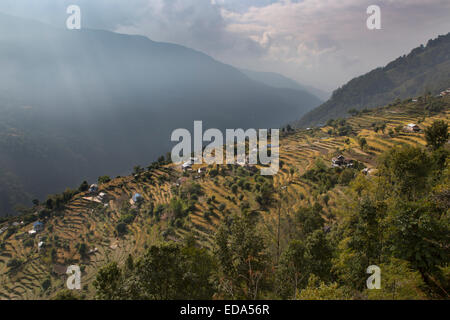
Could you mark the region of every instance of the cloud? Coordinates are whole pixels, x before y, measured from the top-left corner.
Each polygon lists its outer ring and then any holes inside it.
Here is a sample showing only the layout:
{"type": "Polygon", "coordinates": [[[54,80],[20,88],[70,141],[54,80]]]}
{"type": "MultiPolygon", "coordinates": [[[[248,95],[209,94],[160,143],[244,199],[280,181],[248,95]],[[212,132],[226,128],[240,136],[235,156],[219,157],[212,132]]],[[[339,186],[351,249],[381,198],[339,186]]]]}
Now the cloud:
{"type": "Polygon", "coordinates": [[[450,31],[450,2],[445,0],[245,0],[38,0],[1,0],[0,11],[45,21],[63,27],[66,17],[65,8],[70,4],[77,4],[82,8],[82,27],[105,29],[124,33],[143,34],[154,40],[178,43],[204,52],[222,61],[241,67],[266,71],[280,72],[301,82],[331,90],[344,83],[353,77],[385,64],[431,38],[450,31]],[[366,27],[367,7],[373,4],[381,6],[382,30],[369,31],[366,27]]]}

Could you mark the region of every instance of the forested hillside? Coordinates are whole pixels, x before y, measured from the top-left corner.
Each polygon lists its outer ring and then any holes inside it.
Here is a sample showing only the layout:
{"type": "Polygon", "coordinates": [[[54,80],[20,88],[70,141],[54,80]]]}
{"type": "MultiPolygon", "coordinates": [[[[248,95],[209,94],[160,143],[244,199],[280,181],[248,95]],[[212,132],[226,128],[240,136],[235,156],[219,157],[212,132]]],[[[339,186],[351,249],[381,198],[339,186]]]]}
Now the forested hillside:
{"type": "Polygon", "coordinates": [[[23,215],[3,220],[0,224],[0,299],[66,298],[89,299],[326,299],[448,299],[450,273],[448,248],[450,231],[449,210],[450,170],[448,118],[450,114],[450,97],[438,98],[426,95],[413,102],[409,99],[392,103],[388,106],[360,113],[348,119],[332,119],[324,127],[307,130],[284,129],[280,143],[281,170],[276,176],[260,176],[257,167],[225,165],[194,165],[193,170],[184,172],[164,158],[144,168],[135,167],[133,175],[114,179],[104,176],[98,178],[99,190],[88,191],[90,183],[83,182],[78,189],[51,196],[44,203],[37,203],[23,215]],[[82,291],[63,291],[67,276],[64,271],[71,264],[79,265],[82,272],[82,291]],[[381,290],[368,290],[365,284],[368,277],[366,270],[371,264],[381,267],[381,290]],[[43,223],[36,235],[28,234],[37,220],[43,223]],[[417,124],[413,131],[406,125],[417,124]]]}
{"type": "Polygon", "coordinates": [[[353,79],[342,87],[333,92],[332,97],[325,103],[303,116],[294,126],[305,127],[320,124],[324,124],[329,118],[346,117],[349,110],[355,109],[360,110],[377,107],[387,104],[397,99],[402,99],[419,96],[429,92],[435,94],[450,87],[450,33],[428,41],[427,46],[421,46],[414,49],[407,55],[402,56],[382,68],[378,68],[364,75],[353,79]]]}

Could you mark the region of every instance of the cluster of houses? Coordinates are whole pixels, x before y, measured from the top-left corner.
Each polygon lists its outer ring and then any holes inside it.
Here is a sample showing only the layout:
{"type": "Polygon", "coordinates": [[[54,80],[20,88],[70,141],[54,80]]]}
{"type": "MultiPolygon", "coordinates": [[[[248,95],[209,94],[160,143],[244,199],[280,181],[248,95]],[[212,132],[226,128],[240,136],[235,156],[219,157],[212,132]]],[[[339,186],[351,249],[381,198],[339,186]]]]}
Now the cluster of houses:
{"type": "Polygon", "coordinates": [[[447,89],[443,91],[439,94],[440,97],[444,97],[445,96],[450,95],[450,88],[448,89],[447,89]]]}
{"type": "Polygon", "coordinates": [[[106,203],[108,200],[107,194],[104,192],[102,192],[98,193],[99,189],[97,184],[93,184],[89,187],[88,192],[91,195],[87,197],[84,197],[84,199],[100,203],[103,203],[105,207],[109,205],[106,203]]]}
{"type": "Polygon", "coordinates": [[[354,160],[348,159],[346,159],[343,155],[339,155],[339,156],[332,158],[332,167],[346,167],[350,168],[354,167],[354,160]]]}

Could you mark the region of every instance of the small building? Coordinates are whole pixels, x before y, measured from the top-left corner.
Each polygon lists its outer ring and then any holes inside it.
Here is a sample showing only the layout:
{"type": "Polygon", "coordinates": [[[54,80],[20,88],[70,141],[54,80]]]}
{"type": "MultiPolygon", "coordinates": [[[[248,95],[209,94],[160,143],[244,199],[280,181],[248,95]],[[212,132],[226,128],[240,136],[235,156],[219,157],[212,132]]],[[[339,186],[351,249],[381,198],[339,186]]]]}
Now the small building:
{"type": "Polygon", "coordinates": [[[198,173],[201,174],[206,172],[206,167],[202,167],[198,168],[198,173]]]}
{"type": "Polygon", "coordinates": [[[420,130],[420,128],[417,124],[411,123],[409,124],[404,127],[404,131],[409,132],[419,132],[420,130]]]}
{"type": "Polygon", "coordinates": [[[28,231],[29,235],[34,236],[36,234],[36,230],[33,229],[28,231]]]}
{"type": "Polygon", "coordinates": [[[91,193],[95,193],[98,192],[98,185],[96,184],[92,184],[89,189],[88,191],[91,193]]]}
{"type": "Polygon", "coordinates": [[[44,224],[42,222],[38,221],[33,224],[33,229],[35,232],[39,232],[43,230],[44,228],[44,224]]]}
{"type": "Polygon", "coordinates": [[[342,167],[353,168],[355,165],[355,160],[350,159],[346,159],[343,155],[339,155],[339,156],[332,158],[332,167],[342,167]]]}
{"type": "Polygon", "coordinates": [[[143,199],[142,195],[138,193],[135,193],[130,200],[130,204],[132,204],[132,205],[136,204],[143,199]]]}
{"type": "Polygon", "coordinates": [[[332,166],[335,167],[339,167],[345,164],[346,164],[346,160],[344,156],[343,155],[339,155],[339,156],[332,158],[332,166]]]}
{"type": "Polygon", "coordinates": [[[8,228],[9,227],[5,226],[1,228],[0,229],[0,235],[5,232],[8,228]]]}
{"type": "Polygon", "coordinates": [[[106,193],[102,192],[97,196],[98,200],[100,200],[102,202],[106,200],[106,195],[107,197],[106,193]]]}
{"type": "Polygon", "coordinates": [[[38,248],[40,249],[46,244],[42,241],[40,241],[38,244],[38,248]]]}
{"type": "Polygon", "coordinates": [[[182,164],[182,169],[184,170],[191,169],[194,161],[191,159],[182,164]]]}

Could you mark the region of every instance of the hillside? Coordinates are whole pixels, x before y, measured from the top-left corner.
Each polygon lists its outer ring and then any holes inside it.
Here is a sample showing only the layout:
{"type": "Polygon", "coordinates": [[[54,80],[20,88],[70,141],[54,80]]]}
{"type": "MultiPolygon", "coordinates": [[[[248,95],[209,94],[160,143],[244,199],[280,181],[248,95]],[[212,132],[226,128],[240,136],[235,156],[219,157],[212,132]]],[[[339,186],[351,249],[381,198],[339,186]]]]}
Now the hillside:
{"type": "Polygon", "coordinates": [[[28,205],[33,198],[41,199],[68,186],[73,187],[84,179],[95,180],[97,176],[106,174],[114,176],[127,174],[130,164],[139,165],[155,159],[171,148],[170,135],[175,128],[192,128],[194,120],[203,120],[205,128],[260,128],[277,127],[289,121],[292,114],[303,114],[321,103],[318,99],[306,92],[275,88],[252,80],[233,67],[219,62],[200,52],[176,44],[154,42],[144,36],[132,36],[97,30],[84,29],[73,31],[55,28],[41,23],[0,14],[0,124],[0,216],[15,213],[13,207],[18,204],[28,205]]]}
{"type": "MultiPolygon", "coordinates": [[[[273,177],[263,177],[249,169],[233,166],[207,167],[205,173],[197,173],[197,165],[192,172],[182,173],[180,168],[166,162],[154,163],[146,169],[136,169],[134,175],[113,179],[100,185],[99,191],[108,194],[104,201],[94,201],[86,191],[68,191],[30,209],[27,214],[14,218],[5,219],[0,225],[0,299],[49,299],[64,287],[65,269],[70,263],[81,265],[83,289],[78,295],[87,298],[93,298],[95,293],[93,282],[100,268],[114,261],[122,266],[130,254],[136,259],[152,246],[171,242],[182,244],[194,237],[198,247],[209,249],[215,248],[215,235],[221,224],[235,214],[240,215],[252,214],[261,220],[256,226],[258,236],[263,235],[267,242],[267,253],[274,259],[287,249],[298,225],[302,226],[301,233],[306,232],[304,223],[318,211],[324,227],[332,230],[326,241],[341,241],[338,250],[347,242],[345,235],[350,231],[350,237],[356,234],[345,223],[355,208],[356,194],[376,181],[376,170],[371,170],[366,176],[359,172],[363,167],[374,169],[379,163],[380,155],[390,148],[399,149],[404,146],[425,147],[424,130],[436,120],[448,121],[450,110],[450,98],[423,97],[417,102],[405,101],[354,116],[344,122],[310,130],[299,130],[283,133],[280,143],[281,171],[273,177]],[[357,163],[354,169],[331,169],[331,158],[341,154],[357,163]],[[27,233],[38,218],[45,223],[44,231],[33,237],[27,233]],[[402,127],[412,122],[419,124],[421,132],[403,132],[402,127]],[[138,205],[130,205],[129,201],[136,192],[144,198],[138,205]],[[279,213],[281,217],[281,238],[277,246],[277,227],[279,213]],[[299,214],[306,208],[315,208],[300,219],[299,214]],[[38,249],[40,240],[45,244],[38,249]],[[340,179],[333,180],[336,173],[340,179]]],[[[414,270],[407,269],[403,275],[408,281],[399,283],[408,287],[399,291],[400,298],[418,298],[426,296],[421,286],[409,281],[419,279],[414,270]]],[[[336,257],[341,257],[342,267],[351,256],[337,251],[336,257]]],[[[336,287],[332,287],[336,296],[351,298],[336,287]]],[[[395,266],[408,265],[402,259],[395,266]]],[[[356,294],[358,299],[365,296],[365,292],[356,294]]],[[[371,190],[370,195],[382,195],[371,190]]],[[[285,285],[294,282],[286,280],[285,285]]],[[[393,186],[387,193],[392,194],[393,186]]],[[[448,223],[441,226],[448,228],[448,223]]],[[[308,294],[306,289],[302,295],[308,294]]],[[[265,298],[274,296],[258,296],[265,298]]]]}
{"type": "Polygon", "coordinates": [[[323,124],[328,120],[334,118],[342,118],[348,116],[348,111],[352,109],[360,110],[377,107],[387,104],[396,99],[403,99],[422,95],[427,92],[435,94],[450,87],[450,33],[429,41],[425,47],[422,45],[414,49],[407,55],[402,56],[383,67],[374,70],[364,75],[353,79],[340,88],[334,91],[331,98],[323,104],[300,118],[301,119],[293,124],[298,127],[306,127],[314,125],[323,124]]]}

